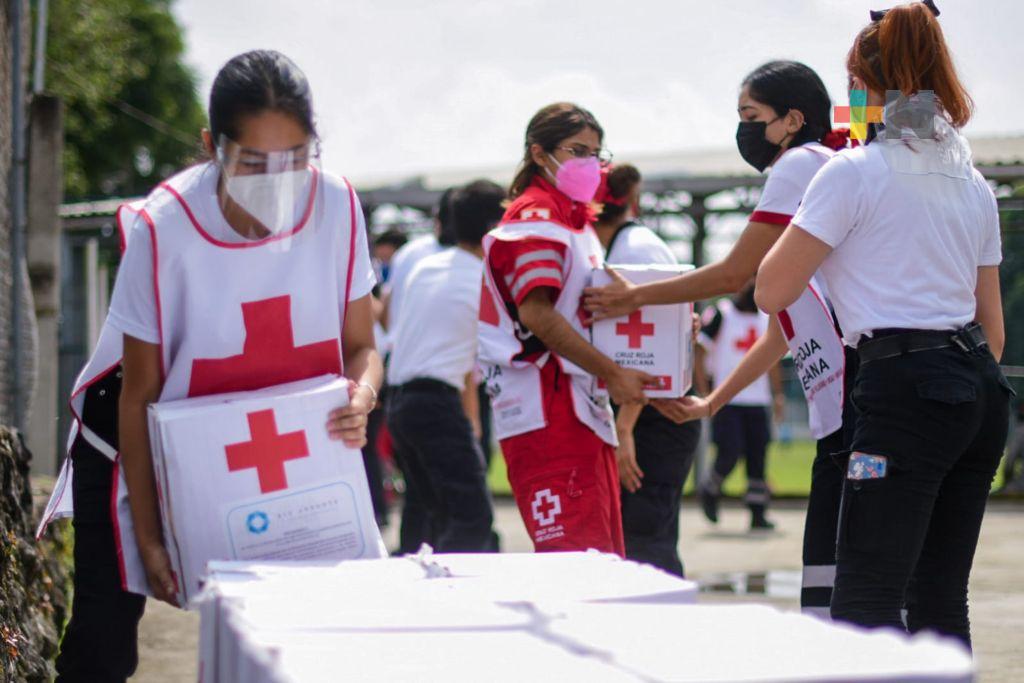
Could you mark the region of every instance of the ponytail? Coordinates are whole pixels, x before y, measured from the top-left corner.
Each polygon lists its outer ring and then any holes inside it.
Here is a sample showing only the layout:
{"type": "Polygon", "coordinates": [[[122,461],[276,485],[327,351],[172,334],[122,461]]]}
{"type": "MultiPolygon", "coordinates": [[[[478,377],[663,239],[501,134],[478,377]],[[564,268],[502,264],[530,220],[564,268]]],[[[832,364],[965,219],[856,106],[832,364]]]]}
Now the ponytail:
{"type": "Polygon", "coordinates": [[[933,91],[939,104],[954,127],[961,128],[969,121],[973,112],[973,101],[958,77],[940,25],[932,9],[926,3],[916,2],[887,10],[881,18],[865,27],[858,35],[848,55],[847,68],[850,74],[862,80],[868,89],[882,93],[892,90],[900,91],[905,97],[921,91],[933,91]]]}

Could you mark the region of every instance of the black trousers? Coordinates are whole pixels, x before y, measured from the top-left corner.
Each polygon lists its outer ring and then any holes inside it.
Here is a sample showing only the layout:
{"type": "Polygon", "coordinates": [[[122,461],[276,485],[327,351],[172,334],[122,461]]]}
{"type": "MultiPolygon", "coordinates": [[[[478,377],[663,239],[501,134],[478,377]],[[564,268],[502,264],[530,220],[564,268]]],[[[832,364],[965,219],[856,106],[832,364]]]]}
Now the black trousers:
{"type": "Polygon", "coordinates": [[[843,414],[843,425],[833,433],[817,441],[815,458],[812,465],[811,484],[807,505],[802,552],[803,575],[800,601],[802,610],[822,616],[829,617],[835,574],[836,540],[846,461],[845,454],[850,448],[856,422],[856,411],[848,397],[855,380],[859,363],[856,351],[846,346],[844,382],[846,390],[843,414]]]}
{"type": "Polygon", "coordinates": [[[433,379],[419,379],[391,389],[387,409],[387,422],[398,452],[402,454],[408,495],[413,490],[417,502],[426,510],[434,547],[439,552],[479,552],[495,550],[492,532],[493,508],[486,482],[483,456],[463,408],[460,393],[448,384],[433,379]]]}
{"type": "Polygon", "coordinates": [[[871,627],[882,626],[904,629],[900,608],[906,607],[906,626],[911,633],[930,628],[970,644],[967,587],[988,494],[1004,446],[1008,427],[1010,387],[990,353],[970,355],[950,347],[862,363],[852,394],[858,414],[852,446],[853,452],[887,457],[887,474],[877,479],[845,478],[837,546],[837,571],[832,603],[832,618],[871,627]]]}
{"type": "Polygon", "coordinates": [[[379,454],[377,448],[377,439],[381,427],[384,423],[384,412],[381,407],[372,411],[368,417],[367,430],[367,443],[362,450],[362,455],[365,468],[373,507],[378,525],[383,526],[387,524],[388,507],[383,484],[383,474],[379,454]]]}
{"type": "Polygon", "coordinates": [[[692,421],[679,426],[648,406],[643,409],[634,430],[637,463],[644,475],[641,487],[634,493],[621,489],[621,504],[626,558],[650,564],[675,575],[684,576],[684,571],[678,550],[680,506],[683,486],[693,462],[700,435],[700,421],[692,421]]]}
{"type": "Polygon", "coordinates": [[[767,506],[770,496],[765,476],[767,447],[770,441],[770,431],[767,408],[762,406],[725,405],[712,419],[712,438],[717,448],[717,454],[706,489],[713,495],[719,495],[722,482],[731,472],[742,456],[745,461],[748,487],[745,499],[748,506],[767,506]]]}
{"type": "Polygon", "coordinates": [[[79,437],[73,444],[70,455],[73,459],[74,549],[73,603],[71,617],[64,634],[56,664],[58,683],[105,683],[122,682],[134,673],[137,665],[137,627],[144,611],[145,597],[122,590],[117,557],[111,506],[113,463],[79,437]]]}

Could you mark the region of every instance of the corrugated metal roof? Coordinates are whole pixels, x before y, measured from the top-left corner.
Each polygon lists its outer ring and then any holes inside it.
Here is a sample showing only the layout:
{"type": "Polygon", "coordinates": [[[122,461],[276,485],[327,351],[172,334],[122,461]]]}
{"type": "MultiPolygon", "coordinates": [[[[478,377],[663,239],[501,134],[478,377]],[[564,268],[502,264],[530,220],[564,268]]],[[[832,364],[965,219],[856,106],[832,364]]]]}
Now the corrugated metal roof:
{"type": "MultiPolygon", "coordinates": [[[[647,180],[659,180],[692,178],[697,179],[754,178],[758,177],[733,148],[721,148],[657,154],[622,155],[620,161],[632,163],[638,167],[647,180]]],[[[430,171],[419,175],[396,177],[352,177],[354,184],[363,192],[384,190],[431,193],[479,178],[487,178],[502,184],[510,183],[515,164],[508,164],[498,167],[483,167],[430,171]]],[[[976,166],[1007,166],[1024,167],[1024,135],[982,136],[969,138],[976,166]]],[[[137,198],[112,198],[98,201],[63,204],[60,210],[61,218],[80,218],[92,216],[113,215],[120,204],[137,198]]]]}

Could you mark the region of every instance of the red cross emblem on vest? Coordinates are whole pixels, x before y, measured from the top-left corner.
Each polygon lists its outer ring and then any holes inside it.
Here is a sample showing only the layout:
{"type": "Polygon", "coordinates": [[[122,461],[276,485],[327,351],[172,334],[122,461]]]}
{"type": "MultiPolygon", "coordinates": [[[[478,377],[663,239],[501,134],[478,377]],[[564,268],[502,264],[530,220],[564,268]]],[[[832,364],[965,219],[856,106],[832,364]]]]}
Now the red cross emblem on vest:
{"type": "Polygon", "coordinates": [[[341,360],[339,343],[335,338],[295,347],[291,314],[291,296],[285,295],[241,304],[245,334],[242,353],[224,358],[193,360],[188,397],[230,392],[252,390],[327,374],[341,374],[341,360]]]}
{"type": "Polygon", "coordinates": [[[298,431],[278,435],[273,410],[267,409],[246,414],[252,440],[227,445],[225,449],[228,467],[231,472],[255,468],[257,472],[261,493],[267,493],[288,488],[284,462],[309,456],[309,451],[304,431],[298,431]]]}
{"type": "Polygon", "coordinates": [[[734,344],[736,348],[744,353],[748,352],[758,340],[759,336],[755,327],[749,327],[746,337],[735,340],[734,344]]]}
{"type": "Polygon", "coordinates": [[[641,348],[642,342],[644,336],[653,336],[655,331],[655,327],[653,323],[643,322],[641,310],[638,310],[630,314],[626,322],[617,323],[615,330],[616,335],[628,337],[628,348],[635,349],[641,348]]]}

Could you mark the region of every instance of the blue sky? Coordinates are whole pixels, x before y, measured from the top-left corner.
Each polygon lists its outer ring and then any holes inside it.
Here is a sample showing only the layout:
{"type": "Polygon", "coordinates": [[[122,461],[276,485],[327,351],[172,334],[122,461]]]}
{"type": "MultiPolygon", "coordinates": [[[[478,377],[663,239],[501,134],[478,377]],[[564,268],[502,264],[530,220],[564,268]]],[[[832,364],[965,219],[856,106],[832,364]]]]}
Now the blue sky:
{"type": "MultiPolygon", "coordinates": [[[[846,99],[844,57],[856,32],[867,22],[868,10],[892,6],[893,2],[813,0],[705,0],[634,0],[630,2],[511,0],[479,3],[467,0],[177,0],[174,11],[186,30],[188,62],[199,71],[203,99],[218,68],[234,54],[257,47],[275,48],[291,56],[311,79],[324,143],[325,167],[364,182],[434,170],[514,165],[520,156],[524,126],[537,108],[555,100],[573,100],[591,109],[606,129],[606,142],[620,160],[633,154],[734,146],[736,95],[743,76],[762,62],[775,58],[799,59],[818,71],[836,102],[846,99]]],[[[1024,4],[1014,0],[938,0],[943,28],[962,76],[977,103],[977,115],[966,131],[970,135],[1024,133],[1024,92],[1020,70],[1024,60],[1024,4]]]]}

